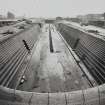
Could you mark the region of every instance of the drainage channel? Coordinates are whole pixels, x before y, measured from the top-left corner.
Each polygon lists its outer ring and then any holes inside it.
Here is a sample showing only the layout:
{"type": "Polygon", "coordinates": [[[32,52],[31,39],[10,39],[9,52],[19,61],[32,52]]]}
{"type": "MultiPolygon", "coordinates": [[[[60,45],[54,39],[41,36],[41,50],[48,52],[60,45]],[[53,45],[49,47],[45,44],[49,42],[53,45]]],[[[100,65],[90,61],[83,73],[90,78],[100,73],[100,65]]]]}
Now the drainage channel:
{"type": "Polygon", "coordinates": [[[50,52],[53,53],[54,51],[52,39],[51,30],[50,23],[49,25],[49,40],[50,52]]]}

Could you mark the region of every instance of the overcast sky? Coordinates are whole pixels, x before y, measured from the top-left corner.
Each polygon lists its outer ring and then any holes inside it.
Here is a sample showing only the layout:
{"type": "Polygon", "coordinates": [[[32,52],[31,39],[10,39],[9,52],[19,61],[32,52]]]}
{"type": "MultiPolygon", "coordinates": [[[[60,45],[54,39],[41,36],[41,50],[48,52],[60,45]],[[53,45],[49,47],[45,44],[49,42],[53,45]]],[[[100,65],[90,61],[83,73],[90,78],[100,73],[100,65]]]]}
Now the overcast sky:
{"type": "Polygon", "coordinates": [[[24,15],[31,17],[42,17],[40,16],[47,17],[66,16],[64,17],[68,16],[70,17],[81,14],[96,13],[101,13],[105,12],[105,0],[0,0],[0,14],[6,14],[7,11],[11,11],[12,12],[16,14],[14,15],[20,16],[24,15]]]}

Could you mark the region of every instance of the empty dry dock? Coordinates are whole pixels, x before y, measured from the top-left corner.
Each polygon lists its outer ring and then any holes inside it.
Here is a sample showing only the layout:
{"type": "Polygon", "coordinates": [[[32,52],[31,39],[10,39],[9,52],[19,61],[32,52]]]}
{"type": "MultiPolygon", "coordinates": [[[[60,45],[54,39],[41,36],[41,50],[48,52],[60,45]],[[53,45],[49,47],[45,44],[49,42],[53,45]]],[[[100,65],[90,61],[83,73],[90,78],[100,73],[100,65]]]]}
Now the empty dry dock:
{"type": "MultiPolygon", "coordinates": [[[[45,24],[41,30],[38,24],[34,24],[28,29],[20,33],[7,38],[2,39],[0,43],[0,58],[1,56],[0,63],[0,76],[1,74],[0,81],[0,101],[1,105],[105,105],[105,96],[104,73],[103,69],[104,67],[104,63],[101,64],[99,59],[97,58],[95,54],[99,54],[102,58],[101,61],[104,62],[104,53],[98,48],[93,50],[93,46],[92,39],[88,41],[90,35],[80,30],[73,27],[67,27],[67,25],[61,23],[57,23],[55,26],[51,24],[45,24]],[[87,50],[91,50],[92,54],[87,50]],[[84,43],[85,47],[81,45],[84,43]],[[99,72],[99,76],[97,76],[99,72]]],[[[104,41],[98,38],[92,36],[92,37],[96,42],[95,38],[101,43],[104,45],[104,41]]]]}

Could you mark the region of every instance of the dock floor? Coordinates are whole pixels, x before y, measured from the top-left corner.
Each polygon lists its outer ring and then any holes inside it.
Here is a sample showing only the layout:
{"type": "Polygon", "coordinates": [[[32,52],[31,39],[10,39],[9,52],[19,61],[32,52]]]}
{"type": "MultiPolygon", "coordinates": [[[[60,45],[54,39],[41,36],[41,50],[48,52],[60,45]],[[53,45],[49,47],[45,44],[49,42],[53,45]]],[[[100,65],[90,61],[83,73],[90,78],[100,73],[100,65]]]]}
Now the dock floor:
{"type": "Polygon", "coordinates": [[[36,46],[33,48],[34,52],[30,63],[31,64],[30,66],[31,70],[29,71],[27,71],[26,76],[27,81],[26,81],[18,87],[18,89],[23,90],[39,92],[60,92],[72,91],[76,90],[85,89],[90,87],[88,81],[76,63],[74,59],[63,41],[53,25],[50,25],[52,39],[52,43],[54,52],[50,52],[49,30],[49,25],[45,25],[42,30],[39,40],[36,46]]]}

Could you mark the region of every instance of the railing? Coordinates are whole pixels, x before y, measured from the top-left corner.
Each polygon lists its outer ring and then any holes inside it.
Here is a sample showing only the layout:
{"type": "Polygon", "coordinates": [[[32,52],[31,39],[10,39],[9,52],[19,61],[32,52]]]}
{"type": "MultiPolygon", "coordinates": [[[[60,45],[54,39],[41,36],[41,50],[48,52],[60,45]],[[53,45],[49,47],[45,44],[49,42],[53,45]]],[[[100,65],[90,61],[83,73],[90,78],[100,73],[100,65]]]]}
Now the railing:
{"type": "Polygon", "coordinates": [[[9,105],[7,104],[12,105],[105,105],[105,85],[102,85],[97,87],[86,89],[87,90],[82,90],[69,92],[65,92],[51,93],[45,93],[29,92],[16,90],[7,88],[1,86],[0,89],[0,104],[5,105],[9,105]]]}

